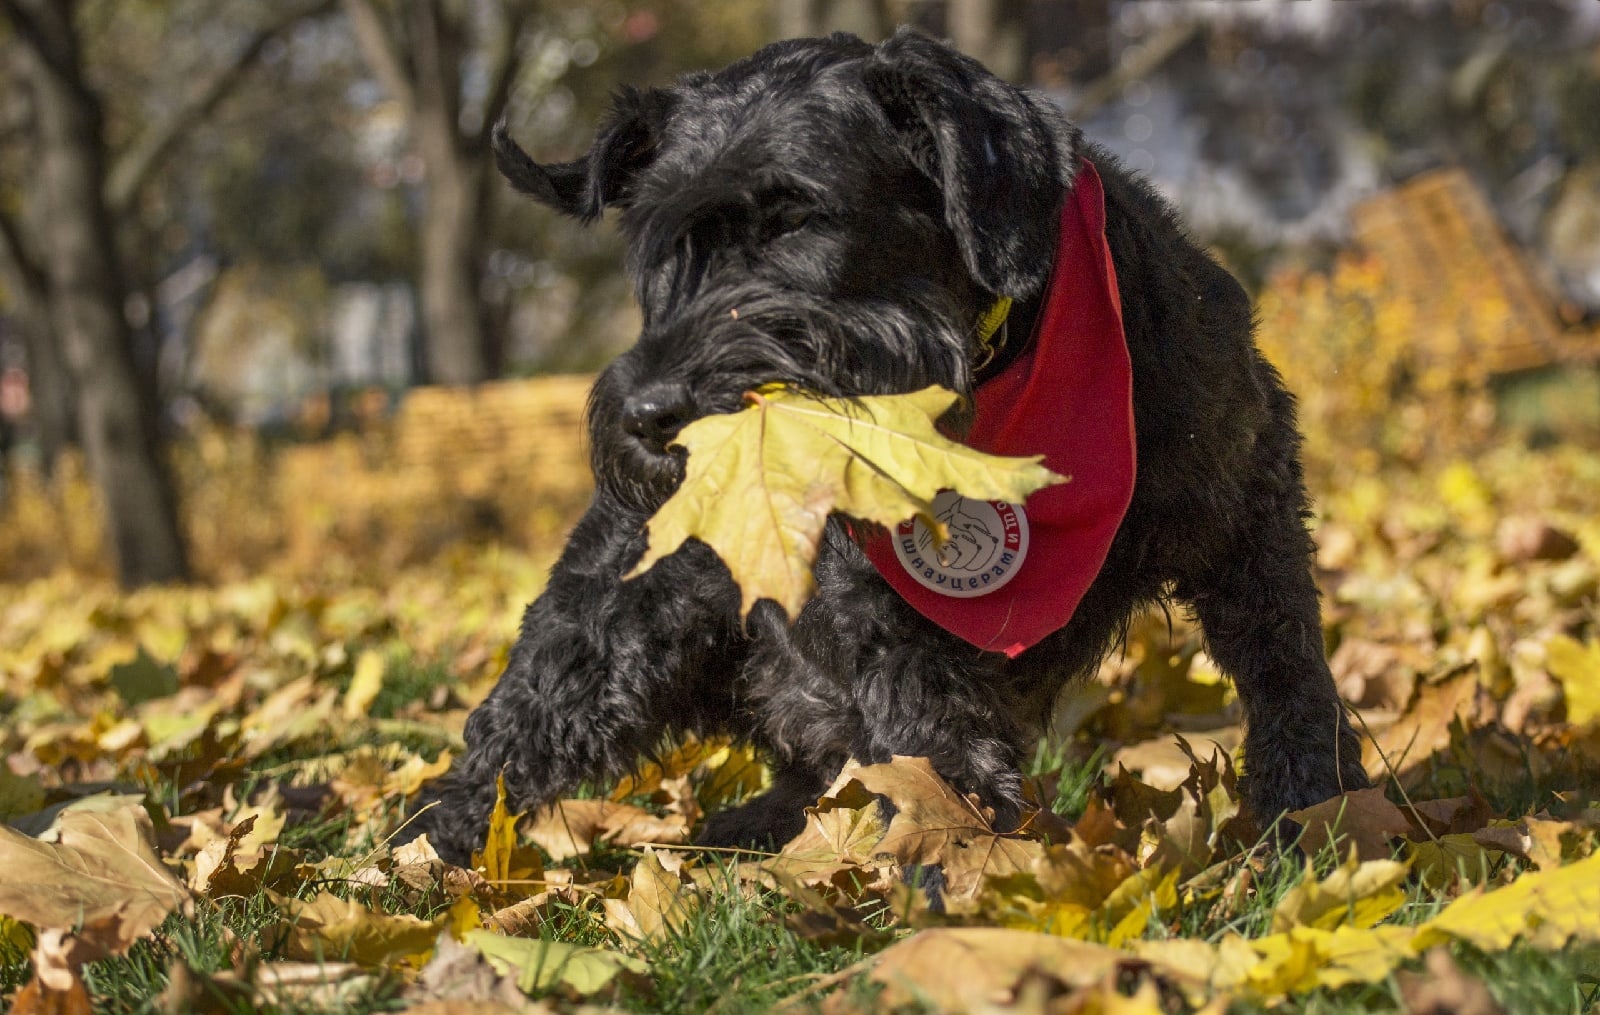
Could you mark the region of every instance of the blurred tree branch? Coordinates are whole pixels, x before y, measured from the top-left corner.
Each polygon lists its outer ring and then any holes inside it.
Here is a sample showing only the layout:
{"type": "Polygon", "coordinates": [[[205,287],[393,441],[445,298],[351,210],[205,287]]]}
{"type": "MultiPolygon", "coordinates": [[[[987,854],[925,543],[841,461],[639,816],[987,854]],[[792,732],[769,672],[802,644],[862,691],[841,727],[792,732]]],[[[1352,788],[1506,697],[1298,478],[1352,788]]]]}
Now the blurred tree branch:
{"type": "Polygon", "coordinates": [[[416,103],[413,73],[400,42],[390,33],[382,14],[371,0],[343,0],[342,6],[351,25],[363,55],[385,91],[396,101],[408,110],[414,108],[416,103]]]}
{"type": "Polygon", "coordinates": [[[305,19],[321,15],[332,9],[339,0],[304,0],[259,27],[247,38],[234,55],[217,68],[210,78],[190,95],[177,111],[164,121],[150,126],[114,162],[108,174],[106,200],[114,215],[123,213],[180,140],[208,117],[244,78],[269,43],[305,19]]]}
{"type": "Polygon", "coordinates": [[[1197,20],[1168,25],[1146,40],[1126,50],[1111,71],[1085,85],[1074,98],[1069,114],[1075,120],[1080,122],[1089,117],[1114,98],[1128,85],[1150,75],[1198,34],[1201,26],[1197,20]]]}
{"type": "Polygon", "coordinates": [[[489,64],[489,86],[486,92],[482,121],[479,126],[475,144],[481,148],[487,146],[494,124],[499,120],[509,101],[512,89],[521,66],[520,42],[524,26],[532,13],[532,3],[515,2],[505,5],[499,33],[494,42],[489,64]]]}
{"type": "Polygon", "coordinates": [[[15,219],[4,210],[0,208],[0,259],[8,261],[22,284],[25,291],[20,294],[23,298],[39,298],[45,293],[47,281],[44,269],[37,257],[29,248],[15,219]]]}

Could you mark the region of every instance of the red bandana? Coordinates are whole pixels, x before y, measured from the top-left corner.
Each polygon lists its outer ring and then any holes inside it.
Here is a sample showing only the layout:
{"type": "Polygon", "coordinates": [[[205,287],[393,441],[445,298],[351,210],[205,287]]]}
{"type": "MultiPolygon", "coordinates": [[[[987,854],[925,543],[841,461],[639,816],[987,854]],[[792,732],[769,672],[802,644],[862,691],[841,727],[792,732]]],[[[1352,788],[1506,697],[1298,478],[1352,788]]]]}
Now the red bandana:
{"type": "Polygon", "coordinates": [[[1135,469],[1132,381],[1113,263],[1106,239],[1103,189],[1094,167],[1085,160],[1061,212],[1060,236],[1047,296],[1032,342],[1020,358],[974,391],[975,421],[965,441],[975,449],[999,455],[1043,455],[1046,466],[1071,480],[1033,493],[1023,506],[966,499],[946,490],[934,502],[935,512],[949,527],[950,541],[936,548],[927,529],[912,521],[869,539],[864,550],[885,579],[920,613],[977,647],[1014,657],[1066,624],[1103,563],[1133,494],[1135,469]]]}

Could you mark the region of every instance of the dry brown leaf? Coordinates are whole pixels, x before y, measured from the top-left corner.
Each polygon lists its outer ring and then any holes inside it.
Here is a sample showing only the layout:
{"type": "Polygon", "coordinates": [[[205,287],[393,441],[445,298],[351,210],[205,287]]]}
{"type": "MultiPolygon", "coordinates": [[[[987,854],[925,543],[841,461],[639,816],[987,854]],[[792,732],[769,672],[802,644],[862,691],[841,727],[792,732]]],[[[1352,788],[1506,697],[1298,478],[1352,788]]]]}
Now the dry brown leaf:
{"type": "Polygon", "coordinates": [[[987,817],[972,798],[959,794],[935,772],[927,759],[896,756],[887,764],[864,766],[852,773],[867,791],[887,797],[897,810],[874,851],[892,855],[901,866],[939,864],[944,870],[944,894],[949,901],[957,901],[975,896],[985,876],[1001,876],[1027,869],[1044,848],[1040,843],[995,833],[987,817]]]}
{"type": "Polygon", "coordinates": [[[811,857],[850,864],[863,864],[871,860],[887,828],[878,800],[853,774],[860,766],[852,764],[846,767],[839,780],[813,807],[806,808],[807,826],[797,837],[783,847],[783,855],[793,857],[811,857]]]}
{"type": "Polygon", "coordinates": [[[1357,708],[1378,708],[1401,709],[1410,699],[1416,684],[1416,654],[1410,647],[1360,638],[1346,638],[1328,660],[1341,698],[1357,708]]]}
{"type": "Polygon", "coordinates": [[[1509,563],[1522,563],[1535,560],[1552,561],[1567,559],[1580,550],[1580,544],[1572,535],[1538,517],[1512,516],[1502,520],[1496,532],[1496,544],[1501,556],[1509,563]]]}
{"type": "Polygon", "coordinates": [[[989,927],[929,929],[885,949],[876,959],[869,978],[885,987],[876,1002],[880,1011],[913,1005],[943,1012],[988,1011],[1014,1003],[1022,980],[1035,970],[1045,970],[1067,988],[1092,987],[1117,971],[1137,963],[1133,956],[1106,946],[1043,934],[989,927]]]}
{"type": "Polygon", "coordinates": [[[1463,972],[1445,947],[1437,947],[1428,951],[1424,958],[1424,972],[1400,971],[1397,976],[1405,1011],[1412,1015],[1505,1015],[1505,1010],[1495,1000],[1483,982],[1463,972]]]}
{"type": "Polygon", "coordinates": [[[1173,788],[1164,790],[1151,786],[1132,775],[1126,768],[1119,765],[1117,774],[1104,789],[1117,823],[1128,829],[1141,829],[1147,820],[1153,819],[1163,823],[1175,814],[1184,798],[1180,780],[1173,788]]]}
{"type": "MultiPolygon", "coordinates": [[[[60,944],[59,957],[72,968],[97,958],[119,954],[159,925],[173,910],[190,904],[184,886],[164,867],[155,851],[149,817],[140,806],[124,806],[112,811],[72,810],[62,812],[51,843],[31,838],[0,825],[0,869],[7,874],[0,882],[0,913],[28,923],[42,932],[71,931],[60,944]]],[[[66,980],[46,984],[59,992],[70,989],[66,980]]]]}
{"type": "Polygon", "coordinates": [[[1564,859],[1569,859],[1566,842],[1577,838],[1579,826],[1574,822],[1527,817],[1513,824],[1497,824],[1473,833],[1474,841],[1483,847],[1507,852],[1529,861],[1540,870],[1549,870],[1560,866],[1564,859]]]}
{"type": "Polygon", "coordinates": [[[414,916],[385,914],[323,891],[310,900],[289,899],[271,892],[269,896],[286,918],[262,933],[263,940],[282,945],[287,958],[304,961],[344,960],[366,966],[421,965],[431,953],[444,919],[425,921],[414,916]]]}
{"type": "Polygon", "coordinates": [[[628,847],[644,843],[687,841],[687,825],[681,815],[662,817],[635,805],[604,799],[562,800],[534,814],[525,824],[527,836],[557,862],[591,852],[597,842],[610,841],[619,846],[628,847]]]}
{"type": "Polygon", "coordinates": [[[257,815],[252,815],[236,825],[227,838],[214,840],[201,849],[195,858],[188,886],[195,894],[214,899],[228,896],[249,897],[265,886],[282,892],[287,883],[298,876],[297,869],[303,858],[300,852],[264,845],[256,833],[257,815]]]}
{"type": "Polygon", "coordinates": [[[91,1000],[81,979],[74,973],[62,989],[48,988],[37,975],[22,988],[14,998],[10,1010],[11,1015],[94,1015],[91,1000]]]}
{"type": "Polygon", "coordinates": [[[483,920],[484,928],[498,934],[513,937],[538,937],[540,929],[548,920],[551,909],[551,892],[542,892],[495,911],[483,920]]]}
{"type": "Polygon", "coordinates": [[[1401,810],[1386,799],[1382,786],[1362,790],[1352,791],[1302,810],[1288,813],[1288,818],[1304,827],[1299,846],[1307,856],[1316,856],[1333,841],[1336,853],[1343,856],[1353,847],[1360,861],[1388,860],[1395,854],[1391,838],[1410,832],[1412,825],[1401,810]]]}
{"type": "Polygon", "coordinates": [[[423,968],[405,994],[406,1000],[420,1002],[406,1007],[408,1012],[430,1012],[439,1015],[472,1015],[501,1012],[529,1015],[551,1011],[548,1007],[527,998],[518,987],[514,976],[503,975],[492,968],[479,949],[458,942],[447,935],[439,940],[435,955],[423,968]]]}
{"type": "Polygon", "coordinates": [[[682,856],[645,847],[643,856],[635,867],[629,882],[629,891],[625,900],[605,899],[608,921],[620,935],[644,941],[661,941],[684,926],[702,902],[694,885],[681,876],[684,861],[682,856]]]}
{"type": "Polygon", "coordinates": [[[1393,725],[1380,732],[1374,740],[1364,740],[1363,760],[1368,773],[1374,780],[1382,779],[1393,766],[1396,775],[1403,775],[1450,745],[1452,724],[1469,720],[1477,713],[1480,688],[1475,666],[1467,665],[1436,679],[1418,684],[1404,712],[1393,725]]]}

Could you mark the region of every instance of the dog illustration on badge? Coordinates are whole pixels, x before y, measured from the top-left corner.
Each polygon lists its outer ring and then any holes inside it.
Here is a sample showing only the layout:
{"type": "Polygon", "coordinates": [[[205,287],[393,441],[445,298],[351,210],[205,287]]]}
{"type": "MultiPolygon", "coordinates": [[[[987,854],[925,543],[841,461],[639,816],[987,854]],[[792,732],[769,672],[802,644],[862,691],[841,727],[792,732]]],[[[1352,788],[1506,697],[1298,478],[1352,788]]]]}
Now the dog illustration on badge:
{"type": "Polygon", "coordinates": [[[908,520],[897,527],[894,543],[898,561],[919,583],[941,594],[962,598],[981,596],[1004,586],[1017,572],[1027,552],[1028,530],[1026,516],[1020,505],[967,498],[947,489],[936,496],[933,502],[934,516],[946,527],[947,539],[935,546],[935,533],[919,520],[908,520]]]}

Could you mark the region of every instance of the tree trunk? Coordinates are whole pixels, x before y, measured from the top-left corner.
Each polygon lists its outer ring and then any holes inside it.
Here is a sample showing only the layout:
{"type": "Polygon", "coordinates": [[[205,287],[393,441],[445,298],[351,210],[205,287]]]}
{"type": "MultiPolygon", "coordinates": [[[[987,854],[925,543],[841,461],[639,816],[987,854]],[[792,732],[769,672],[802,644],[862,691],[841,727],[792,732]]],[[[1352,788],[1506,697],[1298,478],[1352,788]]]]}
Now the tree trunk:
{"type": "Polygon", "coordinates": [[[23,340],[31,399],[31,413],[37,433],[43,469],[49,476],[61,451],[74,441],[75,417],[73,394],[59,348],[55,342],[48,312],[48,282],[42,266],[33,260],[31,251],[23,247],[20,230],[13,230],[10,222],[0,216],[0,279],[10,298],[8,309],[23,340]]]}
{"type": "Polygon", "coordinates": [[[119,578],[125,587],[187,579],[188,565],[177,518],[176,500],[160,447],[157,409],[139,385],[123,308],[125,287],[104,192],[105,162],[99,102],[84,82],[71,0],[31,0],[23,11],[31,23],[20,47],[36,104],[38,155],[33,185],[41,207],[41,245],[50,298],[50,318],[77,396],[78,428],[90,471],[104,502],[109,543],[116,555],[119,578]]]}
{"type": "Polygon", "coordinates": [[[475,384],[491,376],[486,315],[481,311],[479,287],[484,253],[487,147],[488,129],[503,107],[517,65],[516,42],[528,12],[525,4],[504,5],[506,48],[491,62],[484,122],[478,130],[462,136],[462,62],[466,55],[469,27],[461,9],[435,0],[410,0],[396,7],[403,29],[398,29],[373,0],[342,0],[361,52],[382,84],[405,111],[416,152],[425,167],[427,186],[419,238],[420,253],[419,282],[427,379],[437,384],[475,384]]]}
{"type": "Polygon", "coordinates": [[[32,415],[37,433],[42,467],[46,475],[51,475],[62,452],[74,442],[77,427],[75,399],[60,349],[54,340],[48,315],[41,305],[35,313],[31,308],[22,314],[21,328],[26,353],[32,415]]]}
{"type": "Polygon", "coordinates": [[[777,38],[787,38],[823,36],[835,31],[847,31],[870,41],[879,41],[888,34],[891,22],[885,0],[774,0],[773,12],[777,38]]]}
{"type": "Polygon", "coordinates": [[[996,75],[1013,83],[1024,84],[1031,78],[1031,55],[1028,37],[1028,0],[954,0],[947,7],[948,30],[953,42],[958,49],[983,63],[996,75]]]}
{"type": "Polygon", "coordinates": [[[425,124],[418,118],[416,144],[428,174],[420,234],[420,294],[428,379],[434,383],[456,385],[476,384],[489,377],[485,321],[480,302],[481,251],[483,186],[481,170],[462,155],[453,124],[425,124]]]}

